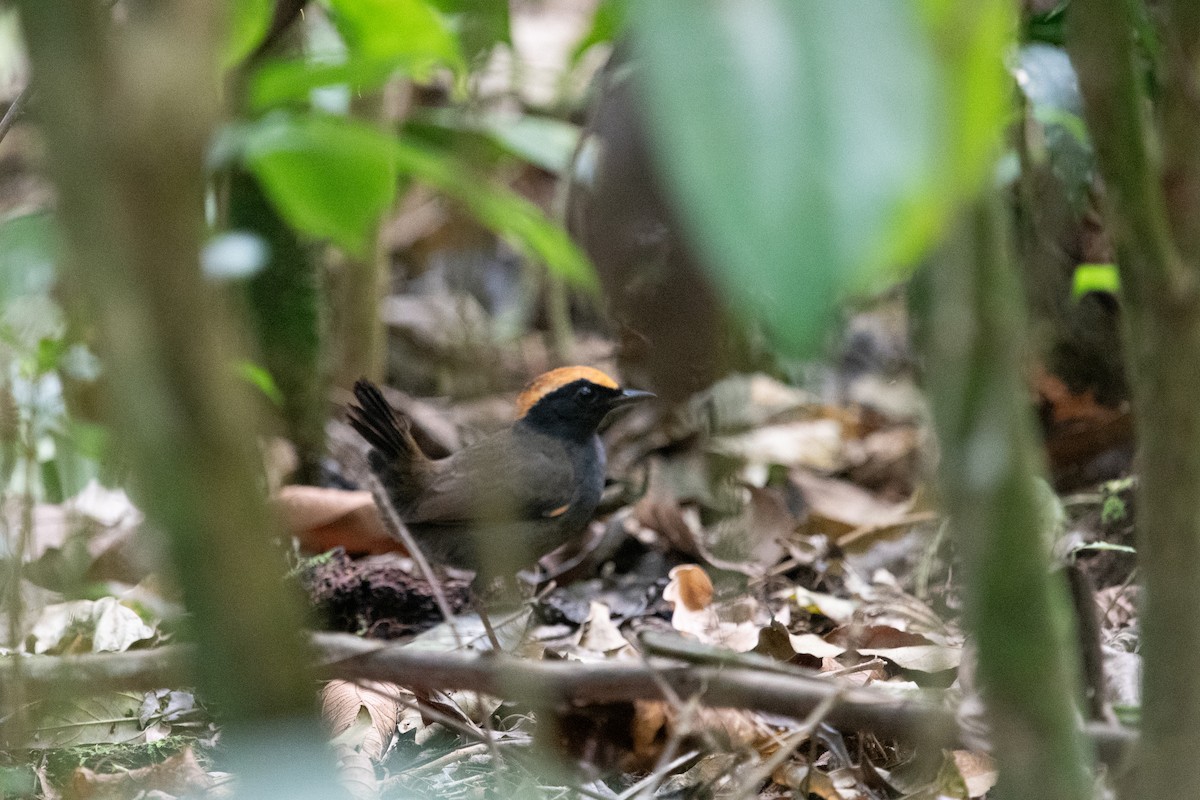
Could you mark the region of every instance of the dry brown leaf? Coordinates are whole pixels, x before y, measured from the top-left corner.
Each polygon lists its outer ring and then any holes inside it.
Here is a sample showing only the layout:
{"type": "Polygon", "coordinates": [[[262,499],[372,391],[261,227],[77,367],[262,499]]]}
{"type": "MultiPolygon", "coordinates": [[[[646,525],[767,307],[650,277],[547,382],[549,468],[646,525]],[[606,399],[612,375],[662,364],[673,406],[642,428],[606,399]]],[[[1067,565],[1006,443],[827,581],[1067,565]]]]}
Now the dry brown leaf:
{"type": "Polygon", "coordinates": [[[292,485],[283,487],[272,500],[289,531],[298,539],[303,550],[314,553],[324,552],[338,546],[353,554],[379,554],[389,552],[405,552],[402,545],[389,536],[370,491],[351,491],[312,486],[292,485]]]}
{"type": "Polygon", "coordinates": [[[794,534],[799,521],[793,516],[779,490],[772,488],[745,487],[746,499],[739,514],[719,521],[706,530],[702,528],[698,548],[702,556],[714,566],[761,578],[772,567],[779,562],[785,551],[786,543],[794,534]]]}
{"type": "Polygon", "coordinates": [[[815,795],[823,800],[843,800],[843,796],[834,785],[833,781],[828,774],[812,768],[806,763],[794,760],[784,764],[773,773],[772,780],[779,785],[798,791],[802,789],[806,791],[809,796],[815,795]]]}
{"type": "Polygon", "coordinates": [[[190,746],[189,747],[157,764],[135,769],[112,773],[99,773],[85,767],[77,767],[64,791],[64,800],[122,800],[136,796],[141,792],[157,791],[172,795],[180,795],[204,792],[213,786],[213,779],[199,764],[190,746]]]}
{"type": "Polygon", "coordinates": [[[403,690],[394,684],[371,681],[356,683],[344,680],[332,680],[323,687],[321,693],[322,715],[330,726],[332,735],[336,737],[354,726],[359,717],[360,709],[365,709],[370,716],[371,724],[357,744],[359,750],[376,761],[380,759],[397,728],[401,706],[398,701],[403,690]]]}
{"type": "Polygon", "coordinates": [[[896,503],[882,500],[856,485],[839,479],[822,477],[802,470],[792,472],[792,477],[801,490],[809,511],[808,528],[811,533],[822,533],[834,540],[860,529],[885,528],[901,522],[909,509],[908,502],[896,503]]]}
{"type": "Polygon", "coordinates": [[[657,700],[634,700],[633,704],[634,708],[634,717],[631,726],[631,732],[633,755],[637,763],[652,765],[658,761],[664,744],[669,738],[664,732],[668,724],[668,714],[669,708],[665,701],[657,700]]]}

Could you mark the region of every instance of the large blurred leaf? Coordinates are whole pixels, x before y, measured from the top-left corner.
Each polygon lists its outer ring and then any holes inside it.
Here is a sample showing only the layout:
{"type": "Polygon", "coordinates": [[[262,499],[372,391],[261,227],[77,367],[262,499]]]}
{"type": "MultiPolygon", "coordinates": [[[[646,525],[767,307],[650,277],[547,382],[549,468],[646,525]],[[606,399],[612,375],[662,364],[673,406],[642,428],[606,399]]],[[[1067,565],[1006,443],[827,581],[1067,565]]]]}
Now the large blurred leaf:
{"type": "Polygon", "coordinates": [[[365,254],[369,248],[374,227],[395,196],[397,172],[391,140],[372,127],[346,119],[276,114],[242,130],[240,144],[245,161],[281,214],[298,230],[316,237],[328,238],[354,253],[365,254]]]}
{"type": "Polygon", "coordinates": [[[261,182],[271,200],[291,225],[312,236],[327,238],[354,252],[365,252],[376,223],[394,198],[398,174],[419,180],[459,202],[484,225],[504,236],[514,248],[579,287],[594,288],[596,279],[590,263],[561,227],[551,222],[537,206],[505,187],[495,185],[466,167],[454,150],[443,150],[408,139],[396,139],[375,128],[344,118],[297,116],[279,112],[234,132],[220,147],[235,147],[261,182]]]}
{"type": "Polygon", "coordinates": [[[341,38],[301,57],[269,61],[258,68],[250,80],[248,96],[251,109],[259,112],[307,99],[312,90],[343,84],[356,92],[371,91],[400,71],[424,79],[434,67],[447,67],[461,73],[464,67],[463,57],[449,21],[438,12],[434,5],[424,0],[327,0],[331,17],[341,38]]]}
{"type": "Polygon", "coordinates": [[[333,22],[346,41],[352,55],[371,61],[392,63],[418,73],[437,65],[448,65],[461,70],[463,58],[456,39],[445,20],[433,5],[425,0],[326,0],[333,22]]]}
{"type": "Polygon", "coordinates": [[[984,0],[960,11],[943,0],[915,4],[878,0],[833,4],[796,3],[791,0],[643,0],[628,6],[652,136],[689,236],[700,245],[715,276],[745,310],[761,317],[784,348],[802,353],[816,344],[842,293],[895,273],[884,268],[910,262],[930,243],[961,193],[979,184],[991,159],[1004,109],[1002,50],[1008,17],[1003,0],[984,0]]]}
{"type": "Polygon", "coordinates": [[[273,0],[231,0],[229,15],[229,28],[222,57],[223,67],[229,68],[237,64],[253,52],[259,44],[270,27],[274,6],[273,0]]]}

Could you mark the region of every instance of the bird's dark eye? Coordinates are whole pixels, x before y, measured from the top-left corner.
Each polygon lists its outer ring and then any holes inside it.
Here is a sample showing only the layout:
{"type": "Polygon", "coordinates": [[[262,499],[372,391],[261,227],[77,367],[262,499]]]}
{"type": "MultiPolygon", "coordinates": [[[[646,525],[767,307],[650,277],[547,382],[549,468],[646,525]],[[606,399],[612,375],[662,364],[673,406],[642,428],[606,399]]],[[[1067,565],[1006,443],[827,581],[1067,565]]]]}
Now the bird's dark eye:
{"type": "Polygon", "coordinates": [[[578,388],[576,395],[577,399],[581,402],[587,404],[594,402],[596,398],[596,394],[590,386],[585,386],[578,388]]]}

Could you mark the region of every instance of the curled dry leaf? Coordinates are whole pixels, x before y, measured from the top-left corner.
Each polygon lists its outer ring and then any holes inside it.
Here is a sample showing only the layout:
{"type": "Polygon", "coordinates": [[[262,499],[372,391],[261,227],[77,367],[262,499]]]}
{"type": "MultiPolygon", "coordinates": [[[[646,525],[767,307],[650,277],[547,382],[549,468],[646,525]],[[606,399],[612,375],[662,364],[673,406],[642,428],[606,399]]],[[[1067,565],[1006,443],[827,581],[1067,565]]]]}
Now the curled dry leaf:
{"type": "Polygon", "coordinates": [[[726,603],[712,604],[713,589],[711,581],[703,570],[695,565],[680,565],[671,570],[669,583],[663,592],[663,599],[673,605],[672,624],[675,629],[695,637],[702,642],[728,648],[738,652],[748,652],[757,646],[761,626],[754,620],[761,610],[752,599],[745,597],[726,603]]]}
{"type": "Polygon", "coordinates": [[[674,604],[679,604],[688,611],[696,612],[706,608],[712,603],[714,588],[711,580],[703,569],[696,565],[680,565],[671,569],[669,573],[670,582],[664,591],[664,599],[674,604]]]}
{"type": "Polygon", "coordinates": [[[82,600],[56,604],[44,607],[31,632],[33,651],[38,654],[85,649],[92,652],[123,652],[136,642],[152,638],[157,631],[148,625],[131,609],[121,604],[115,597],[105,597],[96,601],[82,600]]]}
{"type": "Polygon", "coordinates": [[[301,548],[307,552],[318,553],[340,546],[351,554],[377,554],[389,552],[405,552],[403,546],[389,535],[370,492],[345,490],[310,486],[291,485],[283,487],[273,499],[274,504],[289,531],[299,540],[301,548]]]}
{"type": "Polygon", "coordinates": [[[580,649],[610,656],[634,656],[636,651],[611,620],[611,612],[607,605],[593,601],[590,605],[589,616],[581,627],[580,649]]]}
{"type": "Polygon", "coordinates": [[[399,700],[403,690],[394,684],[372,681],[357,683],[344,680],[333,680],[326,684],[321,691],[321,703],[322,715],[330,727],[332,735],[336,737],[351,729],[359,719],[360,711],[364,709],[370,718],[370,725],[361,730],[361,739],[351,744],[377,762],[381,758],[397,728],[401,708],[399,700]]]}
{"type": "Polygon", "coordinates": [[[988,754],[966,750],[955,750],[951,755],[954,764],[965,785],[968,798],[978,798],[984,796],[998,781],[998,771],[994,761],[988,754]]]}

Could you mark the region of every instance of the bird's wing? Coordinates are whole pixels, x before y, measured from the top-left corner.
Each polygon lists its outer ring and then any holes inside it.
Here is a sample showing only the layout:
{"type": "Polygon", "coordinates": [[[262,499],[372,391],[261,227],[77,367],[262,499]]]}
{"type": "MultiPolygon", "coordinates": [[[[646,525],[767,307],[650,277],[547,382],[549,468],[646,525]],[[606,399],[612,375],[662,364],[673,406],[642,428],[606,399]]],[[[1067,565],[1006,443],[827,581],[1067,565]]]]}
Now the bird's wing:
{"type": "Polygon", "coordinates": [[[566,450],[562,445],[549,439],[539,442],[539,446],[514,448],[514,435],[509,431],[503,431],[436,463],[438,468],[420,497],[406,510],[405,519],[409,523],[452,524],[484,520],[506,520],[552,518],[566,511],[575,494],[574,478],[566,450]]]}

